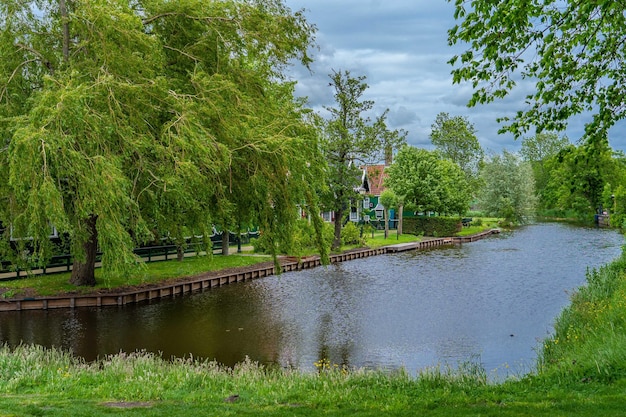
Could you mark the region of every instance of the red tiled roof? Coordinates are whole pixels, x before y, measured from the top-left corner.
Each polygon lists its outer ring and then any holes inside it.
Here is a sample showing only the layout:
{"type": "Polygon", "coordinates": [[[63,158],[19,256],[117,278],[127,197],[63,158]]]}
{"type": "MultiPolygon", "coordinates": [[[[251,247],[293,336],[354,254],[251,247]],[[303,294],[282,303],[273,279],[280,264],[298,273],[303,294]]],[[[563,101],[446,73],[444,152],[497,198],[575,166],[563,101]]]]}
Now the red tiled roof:
{"type": "Polygon", "coordinates": [[[388,175],[384,170],[386,165],[369,165],[364,167],[367,171],[367,175],[369,182],[370,190],[370,194],[375,196],[379,196],[386,189],[383,185],[384,181],[388,175]]]}

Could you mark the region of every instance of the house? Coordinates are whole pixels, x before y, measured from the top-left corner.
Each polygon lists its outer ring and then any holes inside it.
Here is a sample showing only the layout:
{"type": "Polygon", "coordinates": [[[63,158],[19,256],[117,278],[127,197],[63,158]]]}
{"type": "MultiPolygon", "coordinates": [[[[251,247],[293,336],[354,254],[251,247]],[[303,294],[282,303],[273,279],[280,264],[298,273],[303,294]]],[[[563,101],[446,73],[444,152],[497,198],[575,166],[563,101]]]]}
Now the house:
{"type": "MultiPolygon", "coordinates": [[[[351,203],[349,215],[349,220],[356,223],[363,222],[369,222],[377,219],[382,220],[384,208],[379,202],[380,196],[385,189],[384,182],[387,177],[385,170],[386,164],[379,164],[377,165],[367,165],[361,167],[361,174],[360,185],[353,190],[362,196],[362,199],[354,199],[351,203]]],[[[320,213],[325,222],[333,222],[335,218],[335,213],[330,211],[320,213]]],[[[390,218],[393,219],[393,210],[390,210],[390,218]]]]}
{"type": "MultiPolygon", "coordinates": [[[[351,205],[350,212],[350,220],[354,222],[369,221],[383,218],[384,207],[379,202],[380,196],[385,189],[384,182],[387,177],[387,173],[385,171],[386,165],[381,164],[377,165],[367,165],[362,167],[362,172],[361,185],[355,190],[364,196],[362,201],[355,202],[351,205]]],[[[393,218],[393,210],[390,210],[390,217],[393,218]]]]}

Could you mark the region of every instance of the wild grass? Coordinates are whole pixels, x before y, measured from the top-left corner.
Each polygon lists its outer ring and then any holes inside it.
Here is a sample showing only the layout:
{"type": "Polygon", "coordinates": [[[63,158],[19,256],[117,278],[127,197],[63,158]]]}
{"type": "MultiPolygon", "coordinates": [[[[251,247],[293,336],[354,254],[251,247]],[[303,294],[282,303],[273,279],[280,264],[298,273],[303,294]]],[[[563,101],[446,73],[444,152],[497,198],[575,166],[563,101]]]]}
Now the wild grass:
{"type": "Polygon", "coordinates": [[[247,359],[233,368],[225,368],[212,361],[188,360],[165,361],[156,355],[145,352],[108,356],[93,363],[86,363],[65,352],[33,346],[20,346],[13,349],[0,347],[0,416],[56,416],[79,415],[92,416],[126,414],[142,416],[252,415],[279,416],[414,416],[418,415],[439,416],[622,416],[626,399],[615,386],[592,383],[563,387],[552,381],[531,376],[498,384],[489,384],[480,368],[471,365],[460,371],[434,369],[425,371],[415,378],[403,370],[391,371],[348,370],[332,365],[320,367],[316,373],[306,373],[284,369],[268,369],[247,359]]]}
{"type": "Polygon", "coordinates": [[[626,379],[626,304],[626,253],[622,253],[621,257],[610,264],[587,272],[587,284],[576,291],[571,297],[571,303],[559,316],[556,321],[553,335],[544,341],[539,362],[543,375],[556,378],[569,383],[596,381],[607,383],[626,379]]]}

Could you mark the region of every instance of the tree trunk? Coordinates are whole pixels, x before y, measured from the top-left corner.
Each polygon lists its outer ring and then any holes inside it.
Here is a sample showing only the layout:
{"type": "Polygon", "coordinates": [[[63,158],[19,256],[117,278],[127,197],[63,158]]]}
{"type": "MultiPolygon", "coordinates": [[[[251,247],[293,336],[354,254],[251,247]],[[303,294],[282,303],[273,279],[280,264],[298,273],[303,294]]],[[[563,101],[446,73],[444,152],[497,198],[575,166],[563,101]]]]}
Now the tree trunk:
{"type": "Polygon", "coordinates": [[[226,230],[222,232],[222,255],[229,255],[229,232],[226,230]]]}
{"type": "Polygon", "coordinates": [[[93,286],[96,284],[95,273],[95,265],[98,245],[96,223],[97,219],[97,215],[91,215],[86,219],[84,220],[88,235],[87,239],[82,243],[85,256],[84,260],[79,260],[75,258],[73,264],[72,273],[69,282],[74,285],[79,286],[93,286]]]}
{"type": "Polygon", "coordinates": [[[403,206],[401,203],[398,208],[398,223],[397,230],[398,236],[401,236],[403,233],[403,229],[402,225],[403,219],[403,206]]]}
{"type": "Polygon", "coordinates": [[[340,249],[341,245],[342,220],[344,211],[345,210],[342,209],[335,211],[334,228],[334,239],[332,245],[332,250],[336,250],[340,249]]]}
{"type": "Polygon", "coordinates": [[[389,230],[389,210],[386,208],[385,207],[384,214],[384,220],[383,218],[384,224],[384,238],[386,239],[388,238],[389,230]]]}
{"type": "Polygon", "coordinates": [[[59,9],[62,19],[62,30],[63,34],[62,51],[64,61],[66,64],[69,60],[70,31],[69,30],[69,19],[68,12],[65,0],[59,0],[59,9]]]}
{"type": "Polygon", "coordinates": [[[179,244],[178,243],[176,250],[177,248],[177,261],[182,262],[184,259],[184,253],[185,253],[183,245],[179,244]]]}

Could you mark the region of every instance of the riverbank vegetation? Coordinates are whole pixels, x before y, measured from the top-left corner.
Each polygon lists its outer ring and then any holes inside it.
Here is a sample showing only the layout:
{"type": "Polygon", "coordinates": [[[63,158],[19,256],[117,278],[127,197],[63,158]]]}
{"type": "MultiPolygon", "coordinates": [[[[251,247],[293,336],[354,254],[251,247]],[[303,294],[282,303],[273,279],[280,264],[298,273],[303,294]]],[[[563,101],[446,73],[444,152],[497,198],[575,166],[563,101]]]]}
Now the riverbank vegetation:
{"type": "MultiPolygon", "coordinates": [[[[93,287],[76,287],[69,282],[70,272],[65,272],[42,275],[32,275],[18,279],[7,280],[0,282],[0,299],[22,298],[26,296],[51,296],[70,293],[92,293],[102,291],[122,291],[126,288],[137,286],[153,284],[163,284],[169,281],[214,271],[245,267],[273,260],[270,255],[262,253],[262,238],[259,243],[253,238],[254,248],[258,251],[252,251],[250,247],[245,247],[249,253],[209,256],[202,254],[196,256],[186,257],[183,261],[173,260],[137,264],[136,268],[127,275],[114,277],[104,277],[101,270],[97,267],[95,272],[99,282],[93,287]]],[[[409,234],[384,236],[384,232],[370,227],[361,230],[350,224],[343,236],[346,243],[342,246],[340,252],[364,247],[375,248],[393,244],[419,241],[421,237],[409,234]]],[[[303,236],[299,238],[300,244],[307,245],[296,251],[285,252],[285,255],[299,257],[320,255],[310,241],[312,236],[303,236]]],[[[327,236],[332,238],[332,229],[327,227],[327,236]]]]}

